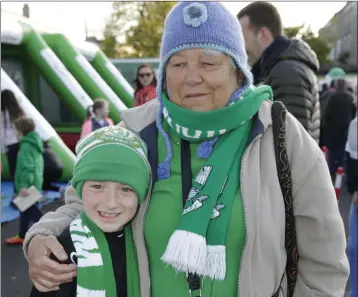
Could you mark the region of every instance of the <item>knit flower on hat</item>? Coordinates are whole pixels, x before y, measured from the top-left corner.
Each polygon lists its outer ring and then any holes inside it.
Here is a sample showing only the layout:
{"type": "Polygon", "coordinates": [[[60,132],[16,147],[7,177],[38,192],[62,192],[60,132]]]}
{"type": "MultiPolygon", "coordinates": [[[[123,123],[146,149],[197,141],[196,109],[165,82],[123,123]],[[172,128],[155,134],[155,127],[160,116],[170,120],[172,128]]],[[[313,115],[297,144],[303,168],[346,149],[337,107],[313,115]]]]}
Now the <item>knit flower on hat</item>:
{"type": "Polygon", "coordinates": [[[196,2],[184,7],[183,11],[184,17],[184,23],[189,26],[196,28],[207,21],[208,15],[206,7],[202,4],[196,2]]]}

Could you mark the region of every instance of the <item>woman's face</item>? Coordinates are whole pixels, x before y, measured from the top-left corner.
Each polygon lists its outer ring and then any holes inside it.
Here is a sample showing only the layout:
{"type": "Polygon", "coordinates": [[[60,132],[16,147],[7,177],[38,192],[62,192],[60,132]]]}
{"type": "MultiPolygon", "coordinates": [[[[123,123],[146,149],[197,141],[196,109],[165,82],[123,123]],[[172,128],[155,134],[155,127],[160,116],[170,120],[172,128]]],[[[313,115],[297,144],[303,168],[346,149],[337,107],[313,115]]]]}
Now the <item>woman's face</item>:
{"type": "Polygon", "coordinates": [[[202,111],[207,111],[219,109],[225,107],[231,96],[240,84],[241,77],[236,70],[232,62],[231,58],[223,54],[216,54],[214,52],[203,49],[187,49],[174,54],[169,60],[165,68],[166,74],[166,86],[169,97],[171,101],[180,106],[191,110],[202,111]]]}
{"type": "Polygon", "coordinates": [[[82,190],[82,197],[84,209],[88,217],[104,232],[115,232],[121,230],[134,216],[137,210],[138,204],[138,197],[135,191],[130,187],[126,185],[123,185],[117,182],[108,182],[88,181],[84,183],[82,190]]]}
{"type": "Polygon", "coordinates": [[[153,78],[154,78],[152,69],[148,67],[144,67],[140,69],[138,73],[138,78],[143,87],[145,87],[149,85],[153,82],[153,78]]]}

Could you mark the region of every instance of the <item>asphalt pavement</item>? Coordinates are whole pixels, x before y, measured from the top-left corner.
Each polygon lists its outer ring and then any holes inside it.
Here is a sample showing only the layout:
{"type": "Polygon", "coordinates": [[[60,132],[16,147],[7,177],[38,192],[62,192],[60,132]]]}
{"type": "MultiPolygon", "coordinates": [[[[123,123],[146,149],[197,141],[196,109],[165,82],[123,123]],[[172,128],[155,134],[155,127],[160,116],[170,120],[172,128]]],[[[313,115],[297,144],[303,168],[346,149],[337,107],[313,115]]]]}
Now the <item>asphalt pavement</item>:
{"type": "MultiPolygon", "coordinates": [[[[18,231],[18,227],[19,221],[17,220],[8,223],[2,224],[1,229],[1,297],[27,297],[29,296],[32,284],[28,276],[28,266],[25,258],[23,254],[21,246],[9,246],[4,243],[5,239],[16,234],[18,231]]],[[[351,200],[351,199],[344,186],[343,185],[339,201],[339,206],[346,230],[346,234],[348,234],[348,218],[351,200]]],[[[43,212],[53,211],[64,203],[58,199],[56,201],[44,207],[43,212]]]]}

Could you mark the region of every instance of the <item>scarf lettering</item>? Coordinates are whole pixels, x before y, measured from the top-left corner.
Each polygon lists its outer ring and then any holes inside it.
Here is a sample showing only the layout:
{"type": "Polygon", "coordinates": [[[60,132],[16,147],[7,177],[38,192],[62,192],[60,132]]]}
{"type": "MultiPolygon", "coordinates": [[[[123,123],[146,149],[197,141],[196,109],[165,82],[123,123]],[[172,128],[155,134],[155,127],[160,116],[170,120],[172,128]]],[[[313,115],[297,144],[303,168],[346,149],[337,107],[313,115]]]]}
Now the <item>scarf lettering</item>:
{"type": "Polygon", "coordinates": [[[203,132],[199,130],[195,130],[195,132],[194,136],[189,135],[188,130],[188,128],[182,127],[181,126],[183,136],[185,136],[187,138],[199,139],[202,133],[203,132]]]}
{"type": "Polygon", "coordinates": [[[192,205],[184,209],[183,214],[184,215],[188,213],[198,209],[202,207],[203,205],[203,201],[207,200],[208,198],[208,196],[202,196],[198,197],[198,199],[194,201],[192,205]]]}
{"type": "Polygon", "coordinates": [[[213,210],[213,215],[212,213],[211,219],[214,219],[220,216],[221,213],[220,212],[221,209],[225,208],[225,205],[223,204],[219,204],[215,206],[213,210]]]}
{"type": "Polygon", "coordinates": [[[195,182],[196,182],[201,185],[205,185],[206,182],[208,178],[213,167],[211,166],[203,166],[205,167],[201,168],[195,180],[195,182]]]}

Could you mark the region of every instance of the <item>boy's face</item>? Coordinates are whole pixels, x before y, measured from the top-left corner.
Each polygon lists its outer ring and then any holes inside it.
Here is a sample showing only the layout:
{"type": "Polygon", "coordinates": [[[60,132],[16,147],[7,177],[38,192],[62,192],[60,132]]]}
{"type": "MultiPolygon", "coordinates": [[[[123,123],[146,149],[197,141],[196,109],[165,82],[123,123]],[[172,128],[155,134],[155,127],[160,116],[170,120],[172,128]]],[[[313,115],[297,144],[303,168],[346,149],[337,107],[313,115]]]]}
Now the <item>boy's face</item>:
{"type": "Polygon", "coordinates": [[[82,197],[84,210],[89,218],[103,231],[108,233],[111,232],[115,232],[121,230],[134,216],[137,210],[138,204],[138,197],[135,191],[130,187],[126,185],[123,185],[117,182],[106,182],[88,181],[84,183],[82,190],[82,197]]]}

